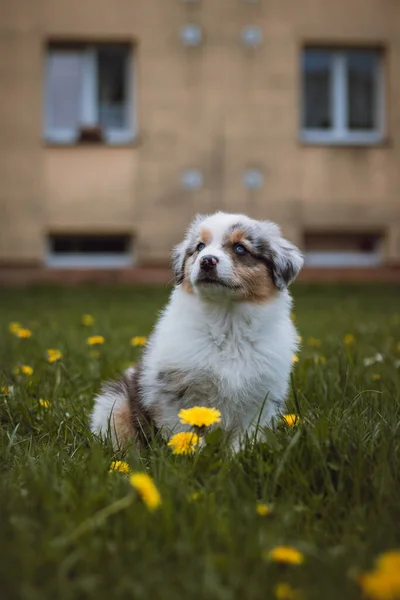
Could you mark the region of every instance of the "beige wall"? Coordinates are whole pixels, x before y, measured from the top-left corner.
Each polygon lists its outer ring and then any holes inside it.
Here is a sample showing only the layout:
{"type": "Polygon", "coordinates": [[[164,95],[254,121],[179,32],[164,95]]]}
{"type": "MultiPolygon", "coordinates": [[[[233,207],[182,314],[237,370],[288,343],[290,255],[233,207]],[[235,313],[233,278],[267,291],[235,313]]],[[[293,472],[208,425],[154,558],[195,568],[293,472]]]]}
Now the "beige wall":
{"type": "Polygon", "coordinates": [[[400,180],[400,76],[400,3],[388,0],[270,0],[252,4],[241,0],[205,1],[185,4],[182,0],[147,0],[143,2],[120,0],[16,0],[12,2],[0,2],[0,260],[4,262],[42,262],[45,234],[50,231],[131,231],[137,235],[137,257],[143,263],[166,261],[170,246],[177,241],[191,216],[198,211],[209,211],[220,208],[278,220],[289,237],[301,244],[303,231],[326,228],[376,228],[385,232],[387,260],[400,261],[400,215],[398,195],[400,180]],[[43,64],[45,43],[48,39],[119,40],[136,42],[136,64],[139,137],[136,143],[127,147],[48,147],[42,140],[43,64]],[[387,48],[385,60],[388,140],[376,148],[356,148],[308,146],[298,143],[300,54],[303,44],[312,42],[354,44],[382,44],[387,48]],[[185,50],[178,41],[178,30],[186,22],[197,22],[203,26],[204,40],[199,48],[185,50]],[[255,50],[244,49],[238,38],[242,26],[256,23],[263,31],[263,44],[255,50]],[[241,184],[244,169],[253,165],[263,169],[265,185],[259,192],[248,193],[241,184]],[[192,167],[202,170],[205,186],[194,193],[180,188],[181,170],[192,167]]]}

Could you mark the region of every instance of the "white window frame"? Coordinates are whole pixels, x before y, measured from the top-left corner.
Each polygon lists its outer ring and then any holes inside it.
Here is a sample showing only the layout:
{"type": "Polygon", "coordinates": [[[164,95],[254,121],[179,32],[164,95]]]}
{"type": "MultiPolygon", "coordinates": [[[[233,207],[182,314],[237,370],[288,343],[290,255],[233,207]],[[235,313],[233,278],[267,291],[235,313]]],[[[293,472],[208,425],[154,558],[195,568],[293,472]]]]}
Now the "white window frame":
{"type": "MultiPolygon", "coordinates": [[[[376,49],[377,66],[375,70],[376,111],[374,118],[376,126],[374,130],[352,131],[346,127],[348,113],[347,94],[347,60],[348,52],[354,48],[342,50],[315,48],[316,51],[329,52],[331,56],[331,105],[333,126],[329,129],[317,129],[302,127],[300,135],[301,141],[308,143],[327,144],[371,145],[381,143],[385,136],[385,98],[383,62],[381,53],[376,49]]],[[[301,117],[304,124],[305,108],[304,97],[305,99],[304,69],[302,75],[302,84],[301,117]]],[[[306,48],[303,52],[314,49],[306,48]]]]}
{"type": "MultiPolygon", "coordinates": [[[[45,139],[50,142],[61,144],[74,144],[78,142],[79,130],[72,128],[58,128],[53,126],[50,121],[50,62],[53,54],[59,52],[68,52],[77,54],[82,59],[83,71],[83,77],[80,101],[81,111],[81,127],[95,127],[98,123],[97,85],[98,81],[97,62],[97,51],[100,45],[83,44],[81,48],[66,48],[48,47],[46,57],[46,74],[44,119],[45,125],[45,139]]],[[[136,137],[136,105],[135,98],[136,88],[133,70],[133,50],[131,47],[127,52],[126,69],[125,73],[127,93],[126,103],[128,114],[128,123],[125,129],[107,128],[102,129],[103,139],[102,144],[123,144],[131,142],[136,137]]]]}

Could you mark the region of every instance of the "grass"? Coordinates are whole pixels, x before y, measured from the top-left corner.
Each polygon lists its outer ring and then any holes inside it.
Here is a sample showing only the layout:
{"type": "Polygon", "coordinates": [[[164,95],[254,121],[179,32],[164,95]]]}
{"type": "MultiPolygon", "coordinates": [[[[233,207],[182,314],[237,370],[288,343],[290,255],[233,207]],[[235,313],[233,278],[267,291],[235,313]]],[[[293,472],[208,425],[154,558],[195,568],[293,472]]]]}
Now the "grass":
{"type": "Polygon", "coordinates": [[[13,386],[13,393],[0,395],[0,588],[4,599],[141,599],[210,598],[219,600],[273,598],[276,584],[284,582],[303,592],[303,598],[323,600],[362,598],[354,578],[358,572],[370,568],[377,553],[400,546],[400,289],[396,287],[298,287],[294,288],[296,321],[304,343],[294,374],[286,412],[299,414],[301,422],[293,427],[282,424],[265,432],[265,441],[254,448],[246,447],[237,458],[231,458],[216,435],[198,457],[173,456],[169,448],[158,440],[140,457],[132,449],[124,456],[93,439],[88,429],[88,414],[101,380],[112,377],[137,360],[141,350],[130,345],[130,338],[148,334],[169,292],[158,288],[38,288],[0,291],[0,386],[13,386]],[[150,513],[138,498],[125,475],[108,472],[111,461],[126,459],[134,470],[149,470],[162,494],[162,507],[150,513]],[[281,544],[297,547],[305,556],[304,565],[284,567],[267,561],[262,554],[281,544]],[[19,340],[8,331],[9,321],[18,321],[33,331],[31,339],[19,340]],[[49,365],[45,350],[56,347],[63,352],[63,360],[49,365]],[[13,369],[22,363],[33,367],[33,376],[13,376],[13,369]],[[94,349],[86,345],[88,335],[104,335],[105,344],[94,349]],[[259,501],[273,506],[271,516],[260,516],[255,509],[259,501]],[[93,314],[96,324],[87,328],[80,324],[83,312],[93,314]],[[363,360],[382,353],[383,361],[367,367],[363,360]],[[356,341],[346,345],[342,339],[350,332],[356,341]]]}

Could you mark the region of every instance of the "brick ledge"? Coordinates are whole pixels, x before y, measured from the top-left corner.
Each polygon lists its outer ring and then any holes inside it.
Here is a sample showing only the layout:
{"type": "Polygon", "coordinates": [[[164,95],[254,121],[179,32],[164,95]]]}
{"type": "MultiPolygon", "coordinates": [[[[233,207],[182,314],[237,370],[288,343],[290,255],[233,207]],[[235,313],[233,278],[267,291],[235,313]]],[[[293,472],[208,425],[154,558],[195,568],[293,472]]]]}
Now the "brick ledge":
{"type": "MultiPolygon", "coordinates": [[[[165,284],[172,283],[173,277],[170,269],[163,267],[137,267],[129,269],[89,269],[85,270],[73,269],[51,269],[39,267],[17,266],[0,266],[0,286],[13,286],[37,284],[51,284],[74,285],[87,283],[102,284],[165,284]]],[[[377,282],[400,283],[400,265],[398,266],[386,266],[370,268],[307,268],[303,269],[298,279],[301,282],[350,282],[354,283],[369,282],[377,282]]]]}

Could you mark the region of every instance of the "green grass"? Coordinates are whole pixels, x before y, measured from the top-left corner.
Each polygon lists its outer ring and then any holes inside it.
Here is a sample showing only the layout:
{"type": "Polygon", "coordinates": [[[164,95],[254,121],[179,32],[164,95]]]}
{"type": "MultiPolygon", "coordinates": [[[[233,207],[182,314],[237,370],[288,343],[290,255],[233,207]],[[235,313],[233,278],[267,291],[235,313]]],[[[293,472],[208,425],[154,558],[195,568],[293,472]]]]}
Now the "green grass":
{"type": "Polygon", "coordinates": [[[371,566],[377,553],[400,545],[400,364],[400,314],[400,287],[311,287],[298,285],[294,290],[298,328],[305,341],[294,373],[287,411],[301,415],[300,424],[292,428],[281,425],[266,432],[265,441],[232,459],[217,438],[198,457],[175,457],[160,439],[141,457],[131,448],[126,456],[113,454],[112,448],[91,438],[87,423],[92,401],[102,379],[113,377],[138,359],[141,349],[130,347],[131,336],[148,334],[169,292],[163,288],[103,288],[0,290],[0,386],[14,386],[12,395],[0,396],[0,587],[2,599],[108,599],[265,599],[274,597],[273,588],[279,582],[287,582],[304,592],[304,598],[323,600],[361,598],[353,574],[371,566]],[[136,496],[125,475],[108,472],[111,460],[125,458],[135,470],[149,470],[162,494],[163,505],[151,514],[136,496]],[[307,557],[303,566],[283,567],[266,561],[261,554],[279,544],[292,544],[307,557]],[[8,322],[16,320],[33,331],[32,339],[19,340],[8,332],[8,322]],[[85,338],[94,333],[106,337],[98,358],[91,356],[85,338]],[[65,357],[53,366],[46,362],[45,349],[59,348],[65,357]],[[19,364],[28,364],[34,368],[33,377],[15,377],[12,370],[19,364]],[[255,512],[258,500],[274,505],[271,517],[261,517],[255,512]],[[81,314],[90,312],[96,319],[92,328],[80,325],[81,314]],[[380,352],[384,361],[367,367],[363,360],[380,352]],[[346,332],[355,335],[355,343],[347,346],[342,341],[346,332]],[[318,349],[307,344],[309,336],[322,340],[318,349]],[[40,398],[50,401],[51,407],[40,406],[40,398]],[[196,501],[190,498],[195,491],[200,493],[196,501]]]}

